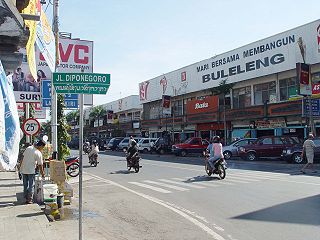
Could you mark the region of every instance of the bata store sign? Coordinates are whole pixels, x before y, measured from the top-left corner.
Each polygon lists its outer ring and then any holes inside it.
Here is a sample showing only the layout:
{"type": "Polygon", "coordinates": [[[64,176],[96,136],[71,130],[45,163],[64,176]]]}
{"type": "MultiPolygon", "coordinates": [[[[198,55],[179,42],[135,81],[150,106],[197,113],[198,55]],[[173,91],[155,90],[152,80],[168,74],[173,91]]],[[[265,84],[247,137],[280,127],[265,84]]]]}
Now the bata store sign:
{"type": "Polygon", "coordinates": [[[218,105],[218,96],[209,96],[202,99],[195,99],[187,102],[187,114],[195,114],[200,113],[217,111],[218,105]]]}

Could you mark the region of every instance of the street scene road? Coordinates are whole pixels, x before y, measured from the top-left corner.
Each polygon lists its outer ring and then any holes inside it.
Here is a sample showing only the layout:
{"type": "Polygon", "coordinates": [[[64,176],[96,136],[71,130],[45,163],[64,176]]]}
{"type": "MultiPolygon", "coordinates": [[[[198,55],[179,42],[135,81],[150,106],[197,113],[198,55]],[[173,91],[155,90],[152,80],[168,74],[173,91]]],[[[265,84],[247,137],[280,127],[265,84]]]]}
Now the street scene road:
{"type": "MultiPolygon", "coordinates": [[[[208,177],[204,171],[203,160],[200,156],[180,157],[169,155],[154,155],[148,154],[142,155],[141,168],[139,173],[127,172],[124,152],[107,152],[99,155],[99,165],[95,168],[89,167],[86,154],[84,157],[84,211],[85,221],[89,218],[97,223],[95,227],[97,232],[112,234],[117,233],[117,239],[234,239],[242,240],[253,239],[318,239],[320,220],[318,215],[319,203],[319,173],[302,175],[299,171],[301,166],[289,164],[279,161],[246,162],[237,159],[228,161],[227,177],[223,180],[214,176],[208,177]]],[[[77,183],[73,183],[76,191],[77,183]]]]}

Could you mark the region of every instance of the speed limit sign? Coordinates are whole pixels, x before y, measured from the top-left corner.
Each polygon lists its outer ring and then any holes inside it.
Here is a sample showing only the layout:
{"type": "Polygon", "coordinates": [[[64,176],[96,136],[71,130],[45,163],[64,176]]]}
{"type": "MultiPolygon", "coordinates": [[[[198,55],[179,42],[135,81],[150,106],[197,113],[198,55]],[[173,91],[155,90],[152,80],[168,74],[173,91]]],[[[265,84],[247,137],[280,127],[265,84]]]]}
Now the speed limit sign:
{"type": "Polygon", "coordinates": [[[28,118],[30,119],[26,119],[23,123],[22,128],[23,132],[27,135],[35,135],[39,132],[40,128],[40,124],[37,120],[33,118],[28,118]]]}

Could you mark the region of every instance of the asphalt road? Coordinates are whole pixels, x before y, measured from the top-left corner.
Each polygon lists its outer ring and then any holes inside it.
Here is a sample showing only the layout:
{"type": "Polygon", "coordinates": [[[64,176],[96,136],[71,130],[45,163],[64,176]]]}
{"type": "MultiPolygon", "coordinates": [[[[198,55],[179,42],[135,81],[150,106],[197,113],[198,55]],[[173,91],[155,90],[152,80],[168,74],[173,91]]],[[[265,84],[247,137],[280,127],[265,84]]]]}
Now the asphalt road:
{"type": "Polygon", "coordinates": [[[142,155],[141,168],[139,173],[127,172],[124,153],[107,152],[99,155],[99,164],[97,168],[88,167],[88,158],[84,154],[84,197],[85,221],[97,230],[102,238],[109,239],[203,239],[236,240],[282,240],[319,239],[320,233],[320,197],[319,193],[320,185],[320,170],[318,165],[318,173],[300,174],[299,170],[302,166],[289,164],[277,160],[271,161],[248,162],[237,160],[229,160],[226,179],[221,180],[214,176],[210,177],[205,175],[202,158],[195,156],[182,158],[169,155],[142,155]]]}

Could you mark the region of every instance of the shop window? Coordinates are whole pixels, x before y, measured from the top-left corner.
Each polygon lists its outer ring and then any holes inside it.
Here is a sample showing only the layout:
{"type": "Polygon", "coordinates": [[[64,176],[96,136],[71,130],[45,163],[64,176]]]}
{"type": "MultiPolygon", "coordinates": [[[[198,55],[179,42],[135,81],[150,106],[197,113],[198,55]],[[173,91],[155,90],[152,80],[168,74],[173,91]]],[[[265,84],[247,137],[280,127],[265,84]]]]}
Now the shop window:
{"type": "Polygon", "coordinates": [[[175,116],[182,116],[183,114],[183,100],[178,100],[174,102],[173,105],[173,112],[175,116]]]}
{"type": "Polygon", "coordinates": [[[313,83],[319,84],[320,82],[320,72],[315,72],[317,73],[313,73],[311,76],[312,82],[313,83]]]}
{"type": "Polygon", "coordinates": [[[249,86],[247,87],[240,88],[238,89],[234,89],[233,92],[233,108],[237,109],[238,108],[244,108],[250,106],[251,106],[251,87],[249,86]]]}
{"type": "Polygon", "coordinates": [[[299,83],[296,77],[291,77],[293,78],[283,79],[279,81],[280,93],[280,101],[285,101],[289,99],[292,96],[298,95],[299,83]]]}
{"type": "Polygon", "coordinates": [[[276,82],[274,81],[271,82],[262,84],[255,85],[254,88],[254,101],[255,105],[260,105],[264,104],[267,100],[269,103],[273,103],[276,102],[276,82]]]}

